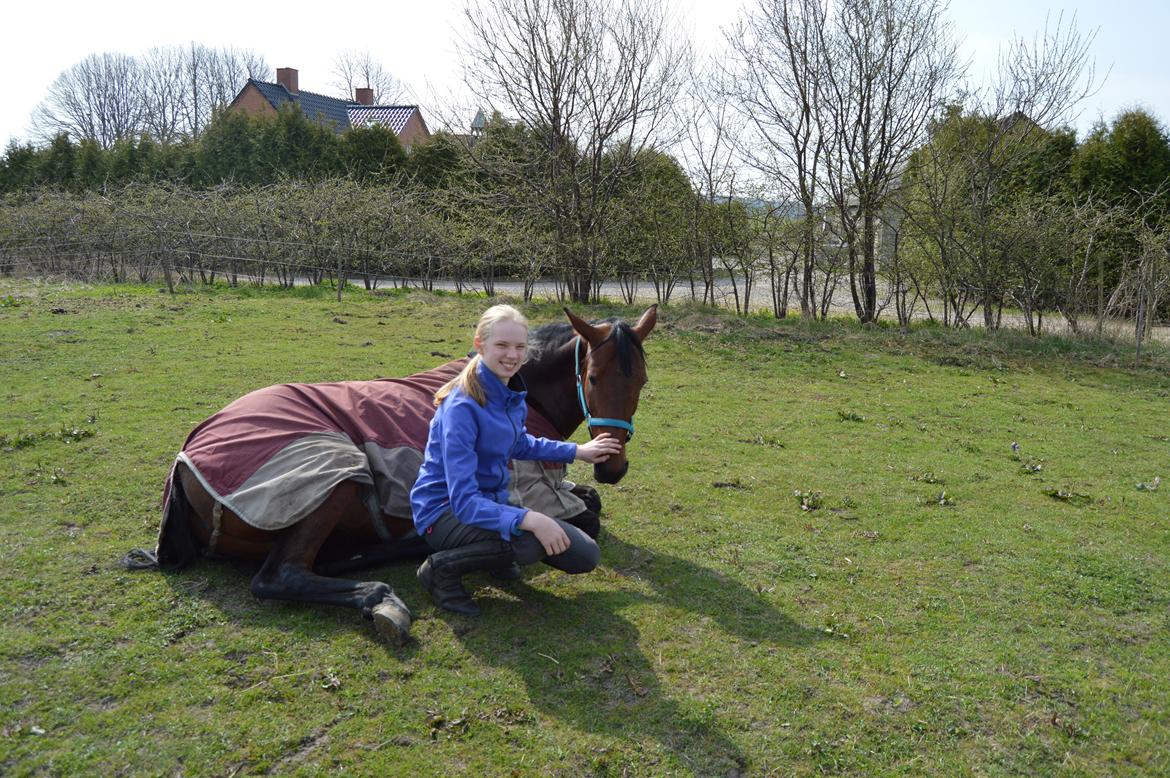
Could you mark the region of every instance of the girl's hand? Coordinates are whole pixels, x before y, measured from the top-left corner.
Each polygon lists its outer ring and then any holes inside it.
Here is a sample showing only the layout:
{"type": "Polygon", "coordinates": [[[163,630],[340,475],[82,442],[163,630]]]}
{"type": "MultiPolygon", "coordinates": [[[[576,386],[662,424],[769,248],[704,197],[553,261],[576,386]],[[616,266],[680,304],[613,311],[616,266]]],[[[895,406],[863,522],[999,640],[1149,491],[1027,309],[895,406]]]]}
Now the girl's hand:
{"type": "Polygon", "coordinates": [[[531,531],[537,538],[548,556],[554,556],[567,550],[571,544],[568,536],[558,523],[550,517],[536,511],[529,510],[519,524],[520,529],[531,531]]]}
{"type": "Polygon", "coordinates": [[[605,462],[611,456],[620,452],[622,448],[622,444],[612,434],[603,432],[587,443],[578,445],[576,459],[590,463],[598,463],[605,462]]]}

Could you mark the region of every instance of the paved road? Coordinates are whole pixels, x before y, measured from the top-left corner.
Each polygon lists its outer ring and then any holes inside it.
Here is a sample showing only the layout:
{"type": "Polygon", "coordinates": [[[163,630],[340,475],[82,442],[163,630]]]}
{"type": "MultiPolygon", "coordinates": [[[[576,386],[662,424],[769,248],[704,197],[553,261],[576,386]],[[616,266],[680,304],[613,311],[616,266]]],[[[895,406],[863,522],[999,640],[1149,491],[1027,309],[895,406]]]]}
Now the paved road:
{"type": "MultiPolygon", "coordinates": [[[[730,310],[735,310],[735,290],[728,279],[721,279],[716,282],[715,297],[717,305],[730,310]]],[[[536,299],[565,300],[564,291],[555,281],[538,281],[533,288],[533,295],[536,299]]],[[[853,316],[854,310],[848,288],[838,286],[830,310],[836,315],[853,316]]],[[[766,283],[754,287],[750,307],[752,311],[771,312],[770,289],[766,283]]],[[[515,280],[498,280],[495,284],[495,294],[518,298],[523,297],[523,282],[515,280]]],[[[1057,314],[1045,315],[1044,330],[1046,334],[1071,335],[1072,333],[1064,319],[1057,314]]],[[[1122,340],[1133,340],[1133,321],[1123,321],[1106,323],[1106,330],[1122,340]]],[[[647,305],[657,300],[654,286],[646,281],[635,288],[634,298],[636,302],[647,305]]],[[[608,281],[601,284],[600,297],[613,300],[624,300],[624,289],[616,282],[608,281]]],[[[672,292],[669,302],[678,303],[692,299],[690,284],[681,281],[672,292]]],[[[1024,329],[1027,323],[1021,313],[1004,312],[1003,323],[1005,327],[1024,329]]],[[[1153,327],[1151,338],[1160,342],[1170,344],[1170,326],[1153,327]]],[[[454,281],[441,280],[434,283],[436,290],[459,291],[454,281]]],[[[930,317],[920,303],[912,316],[917,320],[925,320],[930,317]]],[[[970,318],[971,327],[982,327],[982,313],[977,313],[970,318]]],[[[379,288],[390,288],[396,285],[395,279],[385,278],[379,281],[379,288]]],[[[482,291],[482,285],[464,284],[463,291],[482,291]]],[[[799,301],[794,299],[790,303],[790,309],[799,312],[799,301]]],[[[296,285],[309,285],[308,278],[297,278],[296,285]]],[[[882,313],[887,321],[894,316],[891,308],[882,313]]],[[[350,282],[360,287],[364,284],[359,276],[350,282]]],[[[239,274],[240,281],[256,280],[245,274],[239,274]]],[[[1092,328],[1092,321],[1087,318],[1082,328],[1092,328]]],[[[696,293],[702,296],[702,287],[696,287],[696,293]]],[[[941,311],[941,304],[931,308],[936,311],[941,311]]],[[[419,286],[411,281],[410,286],[419,286]]]]}
{"type": "MultiPolygon", "coordinates": [[[[848,289],[837,289],[830,311],[837,315],[854,315],[854,309],[848,289]]],[[[754,311],[771,312],[770,289],[766,284],[753,289],[750,308],[754,311]]],[[[1046,314],[1042,330],[1047,334],[1073,335],[1066,321],[1058,314],[1046,314]]],[[[729,281],[717,282],[715,294],[717,304],[731,310],[735,309],[735,293],[729,281]]],[[[533,296],[538,299],[564,299],[563,293],[553,281],[536,283],[533,296]]],[[[518,281],[496,281],[495,294],[518,298],[523,295],[523,283],[518,281]]],[[[1133,321],[1106,322],[1106,329],[1115,336],[1124,339],[1133,339],[1133,321]]],[[[635,301],[647,305],[657,300],[653,285],[644,282],[635,291],[635,301]]],[[[624,300],[624,291],[617,282],[604,282],[601,287],[601,297],[616,300],[624,300]]],[[[1028,324],[1021,313],[1004,312],[1002,326],[1024,330],[1028,324]]],[[[678,284],[672,293],[670,301],[676,303],[692,299],[689,284],[678,284]]],[[[1152,339],[1170,344],[1170,326],[1153,327],[1152,339]]],[[[918,321],[930,318],[920,303],[912,316],[918,321]]],[[[457,290],[455,283],[443,281],[435,284],[436,288],[451,291],[457,290]]],[[[969,319],[972,327],[983,327],[982,314],[978,312],[969,319]]],[[[1090,329],[1093,325],[1092,317],[1086,317],[1081,329],[1090,329]]],[[[790,309],[799,312],[799,299],[790,300],[790,309]]],[[[894,317],[892,308],[883,312],[883,318],[889,319],[894,317]]],[[[941,303],[931,308],[937,312],[941,310],[941,303]]],[[[475,291],[482,291],[482,286],[470,287],[475,291]]],[[[702,287],[697,287],[696,293],[702,296],[702,287]]]]}

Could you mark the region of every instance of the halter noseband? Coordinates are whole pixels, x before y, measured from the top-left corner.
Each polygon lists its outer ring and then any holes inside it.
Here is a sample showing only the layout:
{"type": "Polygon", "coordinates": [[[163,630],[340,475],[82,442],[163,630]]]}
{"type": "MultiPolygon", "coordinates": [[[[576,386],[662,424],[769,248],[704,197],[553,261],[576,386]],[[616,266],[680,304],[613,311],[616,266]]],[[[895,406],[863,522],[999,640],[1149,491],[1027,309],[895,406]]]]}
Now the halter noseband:
{"type": "Polygon", "coordinates": [[[580,346],[583,339],[578,335],[574,347],[575,366],[574,370],[576,379],[578,399],[583,412],[587,428],[596,427],[616,427],[627,431],[627,442],[634,437],[634,428],[631,417],[630,421],[608,418],[595,418],[591,416],[587,407],[583,387],[580,360],[580,346]]]}

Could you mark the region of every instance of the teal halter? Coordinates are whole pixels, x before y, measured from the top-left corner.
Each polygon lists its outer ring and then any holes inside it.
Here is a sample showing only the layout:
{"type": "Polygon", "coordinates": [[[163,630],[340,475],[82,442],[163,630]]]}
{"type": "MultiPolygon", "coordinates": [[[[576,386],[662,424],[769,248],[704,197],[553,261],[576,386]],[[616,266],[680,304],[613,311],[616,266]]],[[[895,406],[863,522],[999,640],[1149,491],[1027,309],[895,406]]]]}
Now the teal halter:
{"type": "Polygon", "coordinates": [[[578,399],[585,418],[587,428],[596,427],[616,427],[627,431],[627,442],[634,437],[634,428],[631,417],[630,421],[608,418],[595,418],[590,415],[585,398],[582,381],[582,373],[580,367],[580,346],[583,339],[578,335],[574,347],[575,366],[574,370],[576,379],[578,399]]]}

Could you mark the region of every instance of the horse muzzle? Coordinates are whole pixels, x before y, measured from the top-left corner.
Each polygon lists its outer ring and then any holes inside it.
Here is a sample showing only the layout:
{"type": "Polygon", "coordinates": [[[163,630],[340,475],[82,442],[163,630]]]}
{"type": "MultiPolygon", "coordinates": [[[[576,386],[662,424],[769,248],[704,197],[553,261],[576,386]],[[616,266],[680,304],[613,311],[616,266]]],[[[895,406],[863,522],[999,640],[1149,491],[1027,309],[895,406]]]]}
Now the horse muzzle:
{"type": "Polygon", "coordinates": [[[594,477],[598,482],[608,484],[615,484],[621,480],[628,470],[629,464],[623,453],[612,457],[605,462],[594,464],[594,477]]]}

